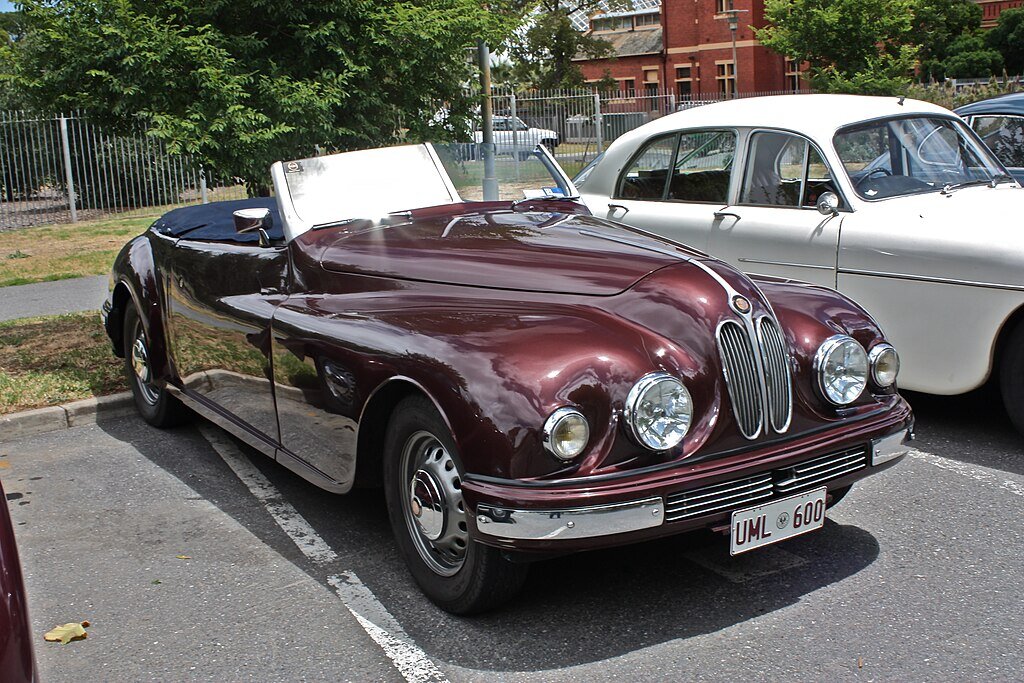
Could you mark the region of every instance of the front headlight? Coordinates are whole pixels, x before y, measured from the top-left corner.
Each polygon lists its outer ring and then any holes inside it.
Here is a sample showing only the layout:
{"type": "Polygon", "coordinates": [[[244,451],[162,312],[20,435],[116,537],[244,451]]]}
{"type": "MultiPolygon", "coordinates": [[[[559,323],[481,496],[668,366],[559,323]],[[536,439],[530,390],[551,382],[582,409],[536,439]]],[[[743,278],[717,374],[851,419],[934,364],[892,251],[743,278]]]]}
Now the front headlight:
{"type": "Polygon", "coordinates": [[[554,411],[545,422],[543,429],[543,438],[544,446],[559,459],[567,461],[572,459],[581,454],[589,441],[589,425],[585,417],[576,409],[564,407],[554,411]]]}
{"type": "Polygon", "coordinates": [[[868,358],[862,346],[854,339],[846,335],[836,335],[826,340],[819,348],[815,356],[814,364],[818,377],[819,388],[824,398],[837,405],[847,405],[856,400],[864,390],[867,382],[868,368],[868,358]]]}
{"type": "Polygon", "coordinates": [[[625,420],[633,436],[641,444],[655,451],[665,451],[679,444],[687,433],[692,420],[693,410],[691,397],[683,382],[668,374],[659,372],[645,375],[630,389],[625,406],[625,420]]]}
{"type": "Polygon", "coordinates": [[[892,345],[885,343],[881,343],[874,346],[868,355],[873,380],[878,387],[886,388],[893,385],[896,381],[900,366],[900,361],[897,353],[892,345]]]}

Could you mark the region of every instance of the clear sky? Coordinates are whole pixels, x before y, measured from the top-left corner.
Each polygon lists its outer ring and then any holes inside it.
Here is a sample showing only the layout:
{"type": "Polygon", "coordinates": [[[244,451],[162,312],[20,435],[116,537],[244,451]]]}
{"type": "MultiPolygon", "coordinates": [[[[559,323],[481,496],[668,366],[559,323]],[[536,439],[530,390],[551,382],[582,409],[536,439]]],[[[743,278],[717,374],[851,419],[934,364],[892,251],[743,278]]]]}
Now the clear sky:
{"type": "Polygon", "coordinates": [[[8,12],[14,10],[14,3],[9,0],[0,0],[0,12],[8,12]]]}

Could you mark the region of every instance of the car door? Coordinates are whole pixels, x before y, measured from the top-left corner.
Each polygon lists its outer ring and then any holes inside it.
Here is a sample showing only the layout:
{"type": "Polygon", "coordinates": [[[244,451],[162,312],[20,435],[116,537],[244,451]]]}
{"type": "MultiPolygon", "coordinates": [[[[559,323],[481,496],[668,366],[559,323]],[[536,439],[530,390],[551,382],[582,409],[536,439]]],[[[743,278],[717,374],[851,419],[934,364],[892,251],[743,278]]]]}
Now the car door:
{"type": "Polygon", "coordinates": [[[198,235],[180,238],[171,251],[170,278],[168,285],[168,336],[174,369],[188,394],[217,409],[226,419],[224,426],[251,445],[265,451],[280,442],[270,372],[270,322],[275,308],[282,301],[287,267],[287,255],[283,246],[262,246],[225,239],[200,239],[198,235]]]}
{"type": "Polygon", "coordinates": [[[836,263],[841,223],[846,213],[843,202],[838,213],[824,215],[817,210],[816,202],[826,191],[839,195],[833,175],[819,150],[805,138],[788,132],[764,130],[752,132],[748,137],[744,165],[735,204],[721,207],[708,235],[707,251],[746,272],[801,280],[832,287],[836,284],[836,263]]]}
{"type": "Polygon", "coordinates": [[[677,132],[653,138],[645,144],[627,165],[604,212],[597,206],[592,207],[596,214],[647,230],[698,249],[706,250],[708,233],[717,221],[716,212],[728,202],[736,149],[737,132],[733,130],[700,129],[677,132]]]}
{"type": "Polygon", "coordinates": [[[978,114],[970,117],[969,122],[972,127],[1012,175],[1020,182],[1024,182],[1024,117],[1006,114],[978,114]]]}

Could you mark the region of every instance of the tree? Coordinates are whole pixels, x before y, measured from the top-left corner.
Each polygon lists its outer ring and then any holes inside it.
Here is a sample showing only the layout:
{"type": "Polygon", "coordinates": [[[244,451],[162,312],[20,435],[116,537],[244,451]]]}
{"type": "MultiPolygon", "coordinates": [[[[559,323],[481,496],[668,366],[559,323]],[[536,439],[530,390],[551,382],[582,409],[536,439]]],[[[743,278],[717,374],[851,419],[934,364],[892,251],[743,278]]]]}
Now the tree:
{"type": "Polygon", "coordinates": [[[858,92],[866,94],[890,94],[899,91],[909,83],[918,52],[913,29],[913,8],[915,0],[766,0],[765,7],[766,28],[755,30],[757,38],[770,49],[794,59],[809,63],[808,75],[813,89],[826,92],[858,92]]]}
{"type": "Polygon", "coordinates": [[[578,0],[566,2],[562,0],[533,0],[520,4],[523,10],[524,23],[511,39],[508,49],[514,63],[518,80],[535,88],[570,88],[582,86],[584,81],[580,68],[571,60],[578,55],[594,60],[612,56],[612,47],[609,42],[591,34],[578,31],[573,27],[570,17],[577,12],[591,12],[606,7],[613,10],[629,9],[632,5],[631,0],[578,0]]]}
{"type": "MultiPolygon", "coordinates": [[[[957,69],[964,68],[972,61],[980,68],[984,68],[987,58],[976,54],[976,45],[971,41],[961,41],[954,49],[952,45],[966,34],[972,34],[980,30],[982,11],[980,6],[970,0],[916,0],[913,10],[914,14],[913,23],[915,39],[920,46],[919,55],[920,62],[919,77],[923,80],[941,80],[948,75],[945,60],[954,52],[959,54],[956,65],[957,69]]],[[[981,76],[991,73],[986,71],[975,74],[981,76]]]]}
{"type": "Polygon", "coordinates": [[[267,192],[267,169],[272,161],[314,154],[314,149],[341,150],[454,133],[475,104],[463,94],[472,72],[466,49],[481,39],[500,43],[514,26],[507,14],[489,11],[480,0],[392,0],[370,2],[343,0],[209,0],[200,3],[181,0],[25,0],[23,7],[24,35],[4,53],[9,69],[4,76],[24,92],[31,105],[48,110],[86,109],[94,120],[116,129],[141,120],[152,135],[165,141],[170,151],[192,153],[216,172],[244,178],[251,192],[267,192]]]}
{"type": "Polygon", "coordinates": [[[954,39],[946,49],[942,61],[938,62],[939,72],[935,78],[985,78],[1002,72],[1004,67],[1004,60],[999,51],[987,46],[984,36],[980,30],[965,33],[954,39]]]}
{"type": "Polygon", "coordinates": [[[1000,15],[997,25],[990,29],[986,37],[987,44],[1001,53],[1005,62],[1005,68],[1010,74],[1017,75],[1024,74],[1024,8],[1004,10],[1000,15]]]}

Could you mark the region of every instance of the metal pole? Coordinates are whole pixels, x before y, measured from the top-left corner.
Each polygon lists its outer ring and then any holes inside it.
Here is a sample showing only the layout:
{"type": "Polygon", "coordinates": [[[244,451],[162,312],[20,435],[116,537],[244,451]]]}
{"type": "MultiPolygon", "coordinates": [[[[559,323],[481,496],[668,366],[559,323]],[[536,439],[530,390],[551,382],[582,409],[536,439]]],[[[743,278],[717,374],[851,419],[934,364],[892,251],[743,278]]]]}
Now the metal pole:
{"type": "Polygon", "coordinates": [[[731,17],[730,26],[732,41],[732,63],[733,79],[731,96],[734,100],[737,96],[738,86],[738,67],[736,41],[736,37],[738,26],[738,18],[733,14],[731,17]]]}
{"type": "Polygon", "coordinates": [[[495,150],[493,131],[493,116],[491,94],[490,61],[489,49],[484,41],[478,41],[478,60],[479,64],[481,89],[483,98],[482,107],[482,138],[481,153],[484,161],[483,196],[484,201],[493,201],[499,198],[498,182],[495,176],[495,150]]]}
{"type": "Polygon", "coordinates": [[[596,150],[598,154],[603,153],[603,116],[601,110],[600,92],[595,90],[593,94],[595,116],[596,138],[596,150]]]}
{"type": "Polygon", "coordinates": [[[77,217],[76,198],[73,175],[71,165],[71,159],[68,132],[67,127],[67,118],[62,115],[60,118],[60,127],[66,180],[68,191],[68,197],[71,220],[72,223],[76,223],[78,219],[77,217]]]}
{"type": "Polygon", "coordinates": [[[510,122],[512,137],[513,156],[515,165],[516,178],[518,181],[520,174],[517,122],[518,123],[516,94],[513,88],[510,93],[510,122]]]}

